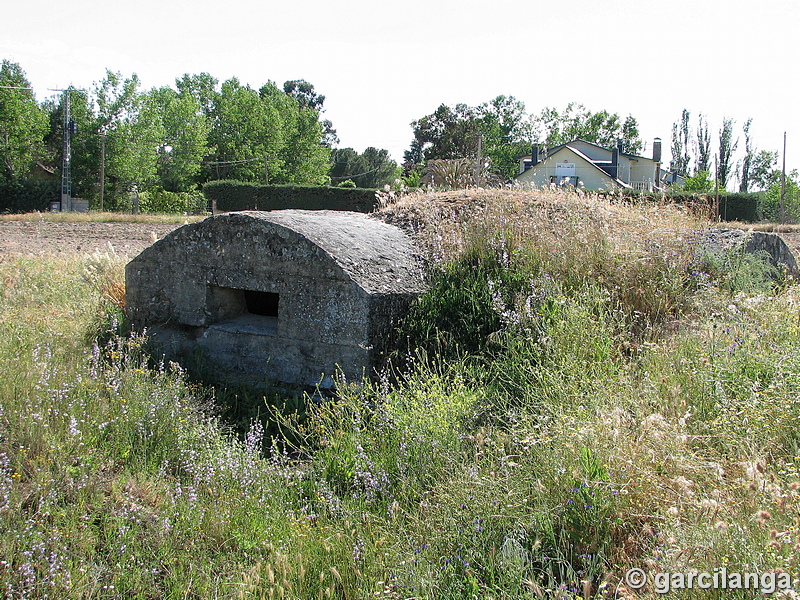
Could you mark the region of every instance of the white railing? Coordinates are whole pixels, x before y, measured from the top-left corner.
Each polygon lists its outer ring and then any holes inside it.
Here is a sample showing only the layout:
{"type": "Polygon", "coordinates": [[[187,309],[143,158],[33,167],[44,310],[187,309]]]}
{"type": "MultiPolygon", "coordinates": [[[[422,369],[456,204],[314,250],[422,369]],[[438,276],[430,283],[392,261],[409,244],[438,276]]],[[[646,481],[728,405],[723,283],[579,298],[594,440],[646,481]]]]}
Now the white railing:
{"type": "Polygon", "coordinates": [[[630,182],[629,184],[633,190],[638,191],[644,191],[653,192],[653,182],[649,181],[639,181],[637,182],[630,182]]]}

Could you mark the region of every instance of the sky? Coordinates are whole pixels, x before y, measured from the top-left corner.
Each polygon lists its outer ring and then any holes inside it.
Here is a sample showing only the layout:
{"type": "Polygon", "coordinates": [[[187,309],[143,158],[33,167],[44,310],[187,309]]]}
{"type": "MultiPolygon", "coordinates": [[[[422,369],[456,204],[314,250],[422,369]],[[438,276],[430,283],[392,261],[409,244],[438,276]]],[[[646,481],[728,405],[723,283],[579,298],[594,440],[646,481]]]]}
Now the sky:
{"type": "Polygon", "coordinates": [[[306,79],[326,98],[324,118],[331,120],[341,140],[339,146],[363,151],[368,146],[387,149],[399,163],[413,136],[411,122],[433,112],[440,104],[476,106],[501,94],[521,100],[530,114],[548,107],[563,109],[569,102],[636,118],[649,154],[654,137],[662,138],[667,163],[672,129],[684,108],[690,111],[693,130],[701,112],[711,125],[713,153],[724,118],[734,119],[740,158],[745,144],[741,124],[752,117],[751,135],[757,149],[783,151],[783,134],[787,131],[787,169],[800,168],[800,113],[796,91],[800,58],[800,3],[795,0],[603,0],[527,0],[405,0],[401,2],[368,1],[138,0],[134,2],[84,0],[24,2],[0,0],[0,57],[20,64],[41,101],[67,85],[90,89],[111,70],[127,77],[136,72],[144,89],[168,85],[184,74],[207,72],[221,81],[234,77],[257,89],[267,82],[306,79]]]}

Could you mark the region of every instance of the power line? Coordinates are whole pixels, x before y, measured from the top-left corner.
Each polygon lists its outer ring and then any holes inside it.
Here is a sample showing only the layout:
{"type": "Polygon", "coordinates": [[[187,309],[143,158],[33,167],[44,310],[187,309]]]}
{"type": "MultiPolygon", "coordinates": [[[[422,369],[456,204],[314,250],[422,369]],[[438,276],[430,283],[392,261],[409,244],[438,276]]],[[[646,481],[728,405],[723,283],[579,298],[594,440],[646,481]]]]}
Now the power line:
{"type": "Polygon", "coordinates": [[[331,177],[331,180],[336,180],[343,179],[343,180],[361,176],[369,174],[379,170],[383,165],[375,168],[369,171],[357,174],[346,175],[344,176],[331,177]]]}
{"type": "Polygon", "coordinates": [[[260,157],[231,161],[203,161],[202,164],[211,165],[230,165],[243,164],[252,162],[261,161],[268,159],[268,156],[262,156],[260,157]]]}

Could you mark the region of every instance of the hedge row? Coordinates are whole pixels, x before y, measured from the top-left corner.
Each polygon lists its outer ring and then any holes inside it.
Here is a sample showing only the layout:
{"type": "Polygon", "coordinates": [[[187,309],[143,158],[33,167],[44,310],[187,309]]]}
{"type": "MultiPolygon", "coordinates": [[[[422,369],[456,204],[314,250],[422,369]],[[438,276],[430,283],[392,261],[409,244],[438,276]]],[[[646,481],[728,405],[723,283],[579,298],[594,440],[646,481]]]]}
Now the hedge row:
{"type": "Polygon", "coordinates": [[[23,213],[37,211],[45,211],[49,210],[51,202],[60,200],[60,182],[54,182],[30,180],[0,180],[0,213],[23,213]]]}
{"type": "Polygon", "coordinates": [[[216,210],[225,212],[247,210],[268,210],[291,209],[352,211],[367,213],[372,211],[377,207],[376,191],[371,189],[281,185],[264,185],[228,180],[207,182],[202,190],[208,200],[216,202],[216,210]]]}
{"type": "MultiPolygon", "coordinates": [[[[719,211],[718,216],[722,219],[728,221],[755,222],[761,219],[760,211],[764,196],[763,193],[726,193],[719,194],[719,211]]],[[[707,207],[710,214],[713,210],[716,196],[712,193],[690,193],[678,191],[670,191],[665,193],[633,192],[628,190],[620,192],[612,192],[604,195],[621,195],[632,200],[644,202],[662,202],[666,200],[680,204],[700,205],[707,207]]]]}

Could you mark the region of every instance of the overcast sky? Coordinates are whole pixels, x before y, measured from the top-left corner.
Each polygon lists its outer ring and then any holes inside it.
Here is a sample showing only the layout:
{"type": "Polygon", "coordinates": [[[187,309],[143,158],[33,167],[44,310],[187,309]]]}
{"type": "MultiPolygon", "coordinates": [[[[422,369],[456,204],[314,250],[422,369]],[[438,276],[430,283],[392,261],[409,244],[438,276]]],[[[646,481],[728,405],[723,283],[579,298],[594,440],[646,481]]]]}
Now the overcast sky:
{"type": "Polygon", "coordinates": [[[325,117],[332,121],[344,146],[361,151],[368,146],[388,149],[399,162],[412,137],[410,122],[434,111],[441,103],[478,105],[501,94],[515,96],[534,114],[547,106],[561,108],[573,100],[590,108],[635,116],[649,150],[655,137],[662,137],[668,161],[672,125],[687,107],[696,126],[698,112],[709,117],[714,152],[723,117],[734,119],[742,150],[741,123],[752,117],[751,133],[758,149],[782,150],[783,132],[788,132],[787,167],[800,169],[800,109],[797,98],[800,21],[800,3],[796,0],[667,0],[562,0],[515,2],[480,0],[407,0],[400,2],[341,0],[337,2],[226,0],[139,0],[135,2],[75,0],[27,2],[0,0],[0,57],[21,64],[41,101],[51,94],[47,88],[90,87],[104,77],[106,69],[140,76],[143,88],[168,85],[185,73],[209,72],[221,81],[234,76],[256,88],[271,80],[307,79],[325,98],[325,117]]]}

